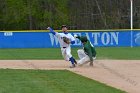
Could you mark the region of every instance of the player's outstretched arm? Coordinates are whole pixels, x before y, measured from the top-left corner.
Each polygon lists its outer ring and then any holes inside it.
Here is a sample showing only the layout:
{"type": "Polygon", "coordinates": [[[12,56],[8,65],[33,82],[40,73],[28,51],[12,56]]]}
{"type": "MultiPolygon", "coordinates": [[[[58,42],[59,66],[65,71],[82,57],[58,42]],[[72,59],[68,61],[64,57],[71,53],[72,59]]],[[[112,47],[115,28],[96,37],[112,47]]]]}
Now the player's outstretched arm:
{"type": "Polygon", "coordinates": [[[71,38],[71,42],[69,43],[74,44],[75,44],[75,37],[72,36],[71,38]]]}
{"type": "Polygon", "coordinates": [[[54,35],[57,33],[50,27],[46,28],[51,31],[50,32],[54,35]]]}
{"type": "Polygon", "coordinates": [[[77,39],[81,40],[81,36],[75,35],[74,34],[74,38],[79,38],[77,39]]]}

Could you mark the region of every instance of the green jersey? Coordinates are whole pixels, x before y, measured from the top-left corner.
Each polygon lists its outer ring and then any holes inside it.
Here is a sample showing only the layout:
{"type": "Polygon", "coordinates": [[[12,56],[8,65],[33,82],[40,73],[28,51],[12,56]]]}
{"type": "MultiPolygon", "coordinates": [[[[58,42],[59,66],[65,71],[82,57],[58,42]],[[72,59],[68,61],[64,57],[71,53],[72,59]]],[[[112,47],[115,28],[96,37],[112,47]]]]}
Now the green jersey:
{"type": "Polygon", "coordinates": [[[94,47],[91,43],[87,38],[86,36],[83,36],[79,37],[81,36],[76,37],[80,40],[81,40],[82,43],[85,42],[83,45],[84,47],[83,48],[86,55],[87,53],[88,57],[89,55],[90,61],[93,61],[93,57],[97,56],[96,55],[96,51],[94,47]]]}

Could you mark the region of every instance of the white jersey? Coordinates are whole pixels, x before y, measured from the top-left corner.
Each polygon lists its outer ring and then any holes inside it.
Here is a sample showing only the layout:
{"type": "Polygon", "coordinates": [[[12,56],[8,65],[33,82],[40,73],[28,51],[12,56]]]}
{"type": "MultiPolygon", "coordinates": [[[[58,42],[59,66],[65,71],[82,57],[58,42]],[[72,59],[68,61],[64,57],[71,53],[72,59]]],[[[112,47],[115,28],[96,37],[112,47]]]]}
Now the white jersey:
{"type": "Polygon", "coordinates": [[[63,47],[61,48],[65,47],[69,47],[71,45],[69,44],[68,44],[63,41],[63,37],[65,37],[69,38],[70,41],[75,41],[75,39],[70,33],[66,34],[64,33],[60,33],[56,32],[55,36],[58,38],[60,45],[60,47],[63,47]]]}

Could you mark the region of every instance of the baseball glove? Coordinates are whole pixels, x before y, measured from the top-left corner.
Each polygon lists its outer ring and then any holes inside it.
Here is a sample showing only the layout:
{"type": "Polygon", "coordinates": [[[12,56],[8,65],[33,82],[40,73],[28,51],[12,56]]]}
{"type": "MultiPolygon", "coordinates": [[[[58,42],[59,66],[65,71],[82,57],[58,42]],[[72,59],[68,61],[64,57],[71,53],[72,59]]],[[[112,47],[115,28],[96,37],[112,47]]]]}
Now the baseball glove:
{"type": "Polygon", "coordinates": [[[70,44],[70,42],[69,38],[65,37],[63,37],[63,41],[68,44],[70,44]]]}

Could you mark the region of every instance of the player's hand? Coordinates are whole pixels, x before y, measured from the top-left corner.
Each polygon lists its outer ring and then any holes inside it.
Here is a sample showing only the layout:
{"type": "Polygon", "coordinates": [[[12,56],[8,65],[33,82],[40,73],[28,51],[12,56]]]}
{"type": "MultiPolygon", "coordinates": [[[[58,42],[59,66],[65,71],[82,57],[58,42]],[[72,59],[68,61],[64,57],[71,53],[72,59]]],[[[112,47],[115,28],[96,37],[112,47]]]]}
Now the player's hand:
{"type": "Polygon", "coordinates": [[[47,30],[50,30],[50,27],[47,27],[47,30]]]}
{"type": "Polygon", "coordinates": [[[93,67],[93,60],[92,62],[91,60],[89,65],[92,67],[93,67]]]}
{"type": "Polygon", "coordinates": [[[79,37],[75,34],[74,37],[75,38],[79,37]]]}

